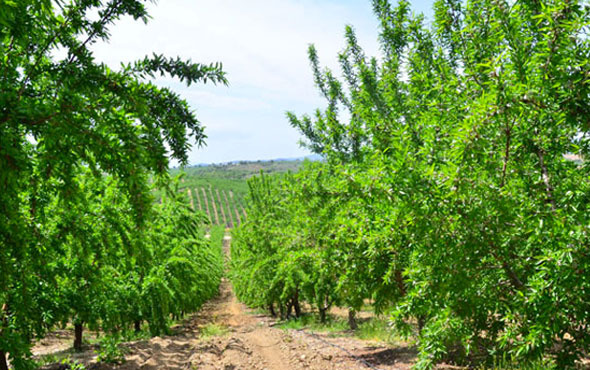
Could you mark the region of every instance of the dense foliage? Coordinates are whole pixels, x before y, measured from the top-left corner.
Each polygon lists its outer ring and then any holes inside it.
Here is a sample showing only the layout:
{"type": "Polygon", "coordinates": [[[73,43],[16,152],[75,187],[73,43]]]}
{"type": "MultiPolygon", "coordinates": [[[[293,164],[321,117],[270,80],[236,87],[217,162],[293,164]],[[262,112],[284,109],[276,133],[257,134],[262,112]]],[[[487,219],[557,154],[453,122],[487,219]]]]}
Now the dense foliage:
{"type": "Polygon", "coordinates": [[[110,332],[117,332],[133,323],[137,331],[142,321],[148,322],[151,335],[157,335],[167,331],[171,315],[177,317],[196,310],[208,299],[216,293],[222,272],[221,243],[213,244],[204,238],[206,221],[203,214],[193,212],[184,195],[173,188],[150,211],[142,225],[138,227],[132,216],[130,201],[120,193],[118,185],[113,178],[83,178],[79,196],[86,198],[63,201],[57,197],[49,211],[53,214],[47,225],[49,240],[60,240],[56,245],[55,274],[56,284],[60,289],[56,298],[64,305],[58,313],[65,326],[66,320],[71,320],[77,325],[85,325],[110,332]]]}
{"type": "Polygon", "coordinates": [[[199,230],[204,218],[191,215],[186,202],[170,194],[157,206],[151,194],[150,179],[165,187],[169,157],[185,163],[191,140],[200,145],[204,139],[203,129],[186,102],[169,89],[156,86],[148,80],[156,74],[167,74],[189,84],[199,82],[226,83],[220,64],[205,65],[154,55],[114,70],[94,59],[91,48],[95,42],[108,40],[110,26],[123,15],[146,21],[145,0],[58,0],[0,0],[0,287],[0,369],[6,369],[6,353],[16,369],[27,369],[31,341],[58,323],[72,320],[81,334],[81,324],[100,325],[108,331],[134,321],[147,320],[153,333],[163,331],[167,314],[191,311],[212,293],[219,277],[218,259],[203,240],[199,230]]]}
{"type": "Polygon", "coordinates": [[[551,361],[561,368],[572,367],[577,359],[586,356],[590,341],[589,166],[590,137],[588,119],[590,112],[590,6],[584,1],[437,0],[434,6],[435,17],[431,24],[411,12],[408,2],[402,0],[395,7],[385,0],[372,1],[380,26],[381,57],[365,57],[351,27],[346,28],[347,47],[339,56],[342,77],[320,67],[316,50],[311,46],[309,54],[316,82],[328,105],[311,116],[288,115],[292,124],[303,133],[307,147],[326,158],[325,163],[310,165],[300,173],[280,179],[262,177],[252,180],[248,221],[238,230],[232,253],[235,287],[240,298],[251,305],[272,307],[278,305],[288,312],[302,298],[320,312],[333,304],[357,310],[363,301],[372,301],[377,311],[390,311],[397,330],[418,336],[419,368],[427,368],[444,359],[468,361],[510,358],[521,363],[551,361]]]}

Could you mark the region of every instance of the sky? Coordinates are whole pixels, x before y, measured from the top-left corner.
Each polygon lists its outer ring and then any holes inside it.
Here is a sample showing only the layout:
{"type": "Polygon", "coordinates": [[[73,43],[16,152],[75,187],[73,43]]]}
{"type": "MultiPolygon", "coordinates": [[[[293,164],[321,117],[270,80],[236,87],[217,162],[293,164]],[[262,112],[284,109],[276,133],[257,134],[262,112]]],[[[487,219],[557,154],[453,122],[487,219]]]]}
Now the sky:
{"type": "MultiPolygon", "coordinates": [[[[359,42],[368,56],[378,56],[378,23],[373,14],[370,0],[161,0],[148,6],[151,19],[147,24],[126,17],[111,27],[111,37],[108,43],[100,43],[93,46],[96,59],[116,68],[123,62],[130,62],[155,53],[186,59],[201,63],[221,62],[229,80],[229,86],[194,84],[188,87],[170,78],[157,78],[154,83],[172,88],[188,102],[205,128],[206,147],[192,147],[189,157],[189,164],[222,163],[237,160],[258,160],[301,157],[311,153],[299,145],[301,135],[290,126],[285,114],[288,110],[300,115],[326,106],[315,87],[307,56],[307,49],[310,44],[316,44],[321,64],[337,71],[337,55],[345,46],[344,25],[351,25],[355,28],[359,42]]],[[[429,1],[413,1],[413,10],[427,14],[431,6],[429,1]]]]}

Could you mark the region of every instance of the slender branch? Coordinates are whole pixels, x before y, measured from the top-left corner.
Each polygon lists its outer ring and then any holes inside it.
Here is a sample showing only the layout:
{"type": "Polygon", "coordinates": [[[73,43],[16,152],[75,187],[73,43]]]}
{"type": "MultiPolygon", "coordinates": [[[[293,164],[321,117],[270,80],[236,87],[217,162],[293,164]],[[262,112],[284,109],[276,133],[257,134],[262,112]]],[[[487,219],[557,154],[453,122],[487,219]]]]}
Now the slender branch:
{"type": "Polygon", "coordinates": [[[515,122],[514,120],[510,126],[507,125],[505,130],[506,136],[506,140],[504,157],[503,164],[500,188],[503,188],[505,184],[506,175],[508,162],[510,158],[510,154],[511,138],[512,137],[511,132],[515,122]]]}
{"type": "Polygon", "coordinates": [[[553,188],[551,184],[550,179],[546,165],[544,159],[544,151],[539,147],[537,147],[536,153],[538,157],[541,170],[542,176],[546,191],[547,199],[551,204],[552,208],[552,212],[556,210],[556,205],[555,200],[553,194],[553,188]]]}
{"type": "Polygon", "coordinates": [[[92,32],[88,36],[85,41],[72,52],[70,52],[70,57],[66,64],[72,63],[77,55],[97,34],[99,29],[105,26],[108,22],[110,18],[117,9],[121,2],[121,0],[117,0],[111,4],[111,8],[106,11],[102,18],[98,22],[101,27],[94,27],[92,32]]]}
{"type": "Polygon", "coordinates": [[[524,283],[522,281],[504,258],[498,255],[495,251],[495,245],[491,245],[491,253],[501,264],[504,271],[508,277],[513,287],[521,291],[524,287],[524,283]]]}
{"type": "MultiPolygon", "coordinates": [[[[66,21],[61,24],[61,25],[56,32],[52,35],[47,43],[40,49],[36,55],[35,61],[31,69],[31,73],[27,75],[19,91],[18,96],[18,100],[20,100],[28,83],[35,74],[34,73],[41,60],[43,55],[46,53],[49,48],[55,41],[58,37],[61,32],[66,26],[69,23],[66,21]]],[[[61,4],[57,3],[59,4],[61,9],[61,4]]]]}

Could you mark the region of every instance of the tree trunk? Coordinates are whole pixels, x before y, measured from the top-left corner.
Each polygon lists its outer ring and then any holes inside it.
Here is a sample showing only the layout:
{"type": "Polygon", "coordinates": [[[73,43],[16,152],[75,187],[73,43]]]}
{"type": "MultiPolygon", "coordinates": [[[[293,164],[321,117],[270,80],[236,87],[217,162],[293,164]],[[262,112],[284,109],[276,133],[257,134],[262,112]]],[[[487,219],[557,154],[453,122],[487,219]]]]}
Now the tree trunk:
{"type": "Polygon", "coordinates": [[[358,329],[358,325],[356,319],[356,311],[353,309],[349,309],[348,314],[348,323],[351,330],[356,330],[358,329]]]}
{"type": "Polygon", "coordinates": [[[396,284],[398,288],[400,296],[403,297],[406,295],[406,288],[403,279],[402,271],[400,269],[396,269],[395,272],[395,278],[396,284]]]}
{"type": "Polygon", "coordinates": [[[425,325],[425,316],[423,315],[419,315],[417,319],[418,323],[418,330],[419,334],[421,333],[425,325]]]}
{"type": "Polygon", "coordinates": [[[8,366],[6,358],[6,356],[5,352],[0,350],[0,370],[8,370],[8,366]]]}
{"type": "Polygon", "coordinates": [[[274,308],[274,304],[272,302],[269,304],[269,308],[270,314],[274,317],[276,317],[276,313],[274,308]]]}
{"type": "Polygon", "coordinates": [[[74,327],[75,331],[74,346],[74,350],[77,351],[81,351],[82,347],[83,326],[83,324],[81,323],[76,323],[74,327]]]}
{"type": "MultiPolygon", "coordinates": [[[[8,323],[8,319],[7,319],[10,313],[9,311],[9,307],[7,303],[4,303],[1,308],[0,313],[0,339],[3,335],[3,331],[5,327],[8,323]]],[[[6,357],[6,354],[4,350],[0,349],[0,370],[8,370],[8,365],[6,357]]]]}
{"type": "Polygon", "coordinates": [[[320,322],[323,324],[327,323],[326,322],[326,313],[327,309],[325,308],[319,308],[320,322]]]}
{"type": "Polygon", "coordinates": [[[134,323],[134,329],[136,333],[140,332],[141,330],[141,320],[135,320],[134,323]]]}
{"type": "Polygon", "coordinates": [[[553,187],[551,183],[547,167],[546,167],[544,159],[544,152],[541,148],[537,148],[537,155],[539,160],[539,164],[541,168],[542,178],[545,185],[546,191],[547,200],[551,205],[552,211],[556,212],[556,203],[553,194],[553,187]]]}
{"type": "Polygon", "coordinates": [[[298,291],[297,289],[293,298],[293,305],[295,312],[295,314],[297,318],[301,317],[301,309],[300,304],[298,298],[298,291]]]}

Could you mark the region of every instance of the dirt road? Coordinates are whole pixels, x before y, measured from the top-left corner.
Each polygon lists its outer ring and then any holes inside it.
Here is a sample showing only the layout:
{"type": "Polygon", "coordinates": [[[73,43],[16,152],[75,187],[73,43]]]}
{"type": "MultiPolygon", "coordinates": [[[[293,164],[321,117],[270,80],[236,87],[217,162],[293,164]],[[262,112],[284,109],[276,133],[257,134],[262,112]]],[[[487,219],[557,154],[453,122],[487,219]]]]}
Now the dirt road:
{"type": "MultiPolygon", "coordinates": [[[[230,282],[224,279],[221,284],[219,296],[206,304],[199,313],[194,315],[176,329],[177,333],[173,336],[152,338],[148,341],[131,342],[124,345],[130,350],[123,365],[92,364],[93,358],[85,358],[89,369],[123,369],[127,370],[144,369],[193,369],[212,370],[251,369],[264,370],[319,369],[340,369],[344,370],[365,369],[409,369],[414,357],[413,353],[406,349],[394,349],[383,347],[348,337],[330,337],[326,334],[317,334],[295,330],[285,330],[274,327],[274,320],[267,316],[254,314],[238,301],[232,291],[230,282]]],[[[224,242],[225,248],[229,248],[230,240],[227,236],[224,242]]]]}

